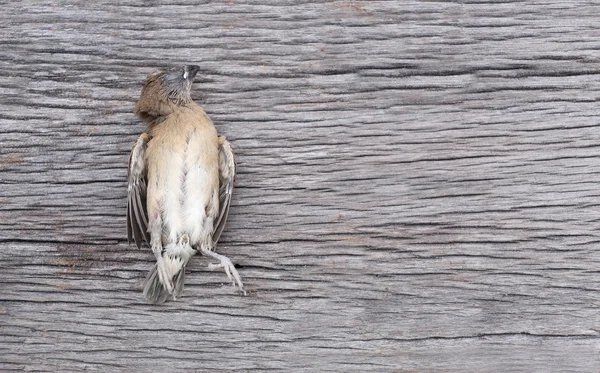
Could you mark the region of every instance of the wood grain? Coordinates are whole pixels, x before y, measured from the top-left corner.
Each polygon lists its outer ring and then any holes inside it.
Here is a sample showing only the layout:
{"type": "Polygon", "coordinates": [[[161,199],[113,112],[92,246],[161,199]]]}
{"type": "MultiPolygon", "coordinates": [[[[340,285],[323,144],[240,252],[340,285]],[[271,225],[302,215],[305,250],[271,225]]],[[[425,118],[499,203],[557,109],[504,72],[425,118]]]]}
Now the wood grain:
{"type": "Polygon", "coordinates": [[[39,1],[3,2],[0,14],[0,272],[0,371],[120,372],[211,371],[396,372],[600,372],[600,214],[599,210],[600,158],[600,6],[597,2],[387,1],[139,1],[39,1]],[[126,167],[129,150],[143,127],[131,112],[146,74],[155,68],[194,62],[202,67],[192,93],[235,148],[239,172],[228,224],[218,251],[233,259],[252,294],[240,298],[225,281],[224,273],[207,271],[205,257],[192,260],[183,299],[159,307],[145,304],[139,287],[154,258],[149,250],[130,248],[125,241],[126,167]]]}

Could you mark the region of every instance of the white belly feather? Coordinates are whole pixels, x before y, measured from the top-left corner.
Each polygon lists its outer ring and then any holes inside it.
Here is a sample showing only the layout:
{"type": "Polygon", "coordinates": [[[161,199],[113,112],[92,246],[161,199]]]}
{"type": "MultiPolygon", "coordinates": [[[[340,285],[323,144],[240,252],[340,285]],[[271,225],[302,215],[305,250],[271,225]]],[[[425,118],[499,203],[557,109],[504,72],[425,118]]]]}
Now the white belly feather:
{"type": "Polygon", "coordinates": [[[186,144],[179,149],[185,149],[184,154],[173,152],[164,152],[164,168],[158,172],[159,186],[163,186],[158,194],[162,197],[159,203],[162,217],[162,230],[168,241],[165,248],[169,254],[179,254],[180,250],[188,251],[180,244],[182,237],[187,236],[187,240],[192,247],[199,245],[212,250],[212,235],[214,227],[214,220],[218,213],[218,164],[214,162],[207,162],[207,142],[194,130],[187,139],[186,144]]]}
{"type": "Polygon", "coordinates": [[[194,149],[198,147],[194,140],[198,136],[192,135],[186,155],[185,163],[186,171],[183,182],[182,214],[183,224],[183,231],[189,235],[190,241],[194,244],[208,244],[208,241],[212,240],[213,226],[215,216],[213,206],[214,202],[218,202],[217,190],[215,187],[215,171],[199,163],[198,152],[194,149]]]}

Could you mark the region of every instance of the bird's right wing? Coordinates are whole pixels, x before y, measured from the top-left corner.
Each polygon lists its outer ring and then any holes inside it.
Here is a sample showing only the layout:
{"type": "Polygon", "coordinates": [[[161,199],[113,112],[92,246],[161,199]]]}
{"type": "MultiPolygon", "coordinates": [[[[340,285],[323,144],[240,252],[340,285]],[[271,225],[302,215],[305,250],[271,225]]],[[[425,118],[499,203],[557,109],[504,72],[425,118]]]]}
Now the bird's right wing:
{"type": "Polygon", "coordinates": [[[135,145],[132,150],[130,156],[128,172],[128,189],[127,212],[127,234],[129,244],[133,239],[138,248],[142,247],[143,242],[150,243],[150,237],[147,229],[148,225],[148,221],[146,205],[146,194],[147,190],[146,179],[146,174],[147,168],[145,162],[145,153],[150,136],[146,133],[142,133],[137,140],[135,145]]]}
{"type": "Polygon", "coordinates": [[[219,146],[219,214],[214,226],[213,237],[213,243],[217,243],[223,230],[228,215],[236,172],[236,168],[234,155],[230,145],[226,138],[223,136],[218,136],[219,146]]]}

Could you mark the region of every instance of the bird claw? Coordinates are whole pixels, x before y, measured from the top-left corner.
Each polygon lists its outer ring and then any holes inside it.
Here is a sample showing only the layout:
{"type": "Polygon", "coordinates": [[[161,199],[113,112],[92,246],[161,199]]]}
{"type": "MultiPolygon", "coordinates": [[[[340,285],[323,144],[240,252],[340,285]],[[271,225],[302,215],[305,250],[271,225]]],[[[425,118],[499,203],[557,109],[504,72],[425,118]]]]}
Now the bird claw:
{"type": "Polygon", "coordinates": [[[169,294],[173,294],[174,286],[172,280],[168,274],[164,260],[160,260],[158,261],[157,262],[157,270],[160,282],[164,285],[169,294]]]}
{"type": "Polygon", "coordinates": [[[166,264],[164,259],[162,255],[162,247],[159,245],[153,245],[152,250],[156,258],[157,262],[156,264],[157,268],[157,272],[159,279],[160,283],[165,287],[169,294],[173,294],[174,289],[174,285],[171,277],[168,273],[166,264]]]}
{"type": "Polygon", "coordinates": [[[218,254],[208,250],[202,250],[201,252],[205,255],[221,261],[217,264],[211,263],[207,266],[211,270],[220,269],[224,269],[225,272],[229,280],[231,281],[234,288],[238,288],[243,294],[244,296],[247,295],[245,290],[240,276],[237,270],[229,258],[225,256],[218,254]]]}

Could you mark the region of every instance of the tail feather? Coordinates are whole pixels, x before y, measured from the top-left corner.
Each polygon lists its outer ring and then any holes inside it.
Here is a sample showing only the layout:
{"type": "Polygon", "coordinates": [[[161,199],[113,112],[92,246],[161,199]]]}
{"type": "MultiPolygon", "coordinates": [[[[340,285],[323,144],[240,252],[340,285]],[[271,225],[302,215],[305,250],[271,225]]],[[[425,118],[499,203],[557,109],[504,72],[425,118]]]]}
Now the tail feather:
{"type": "MultiPolygon", "coordinates": [[[[161,282],[157,270],[157,263],[151,269],[145,279],[143,285],[143,294],[150,303],[157,304],[164,303],[169,297],[171,295],[166,288],[161,282]]],[[[173,298],[178,297],[183,293],[185,278],[185,265],[172,277],[173,287],[173,298]]]]}
{"type": "Polygon", "coordinates": [[[166,268],[164,268],[165,276],[171,281],[172,289],[171,294],[161,281],[158,270],[158,264],[154,265],[148,274],[143,285],[143,293],[149,302],[154,303],[164,303],[171,295],[175,298],[181,295],[184,287],[185,273],[185,268],[188,261],[196,252],[189,244],[189,239],[187,235],[183,235],[179,242],[167,245],[162,256],[162,262],[166,268]]]}
{"type": "Polygon", "coordinates": [[[157,269],[157,264],[155,264],[149,272],[144,282],[143,287],[143,294],[147,300],[151,303],[155,304],[164,303],[168,298],[170,294],[164,286],[160,281],[157,269]]]}
{"type": "Polygon", "coordinates": [[[179,297],[183,291],[184,287],[185,275],[185,266],[183,266],[179,272],[174,276],[173,281],[174,286],[173,295],[175,297],[179,297]]]}

